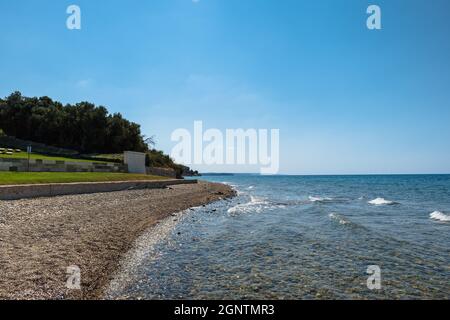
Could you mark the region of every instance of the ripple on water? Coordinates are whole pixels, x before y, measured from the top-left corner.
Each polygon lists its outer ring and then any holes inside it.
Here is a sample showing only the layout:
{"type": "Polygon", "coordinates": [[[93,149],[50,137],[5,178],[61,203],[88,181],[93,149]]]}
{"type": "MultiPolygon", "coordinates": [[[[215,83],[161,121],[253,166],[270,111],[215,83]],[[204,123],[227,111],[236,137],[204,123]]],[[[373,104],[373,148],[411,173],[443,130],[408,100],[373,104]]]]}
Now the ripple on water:
{"type": "Polygon", "coordinates": [[[393,193],[392,199],[406,199],[405,194],[397,194],[387,186],[386,178],[382,178],[380,188],[372,179],[369,184],[354,179],[339,181],[342,190],[333,197],[335,181],[322,178],[314,180],[293,180],[299,187],[290,194],[277,192],[278,185],[273,180],[252,177],[242,183],[232,182],[237,185],[255,186],[254,190],[246,188],[245,193],[230,201],[220,202],[186,213],[178,224],[168,226],[162,237],[150,242],[151,251],[144,245],[144,252],[134,265],[132,275],[125,285],[115,287],[112,296],[138,297],[152,299],[234,299],[238,298],[259,299],[366,299],[427,298],[450,299],[450,290],[448,280],[450,276],[450,253],[447,223],[433,223],[432,216],[420,204],[413,207],[403,200],[401,206],[382,205],[369,205],[365,199],[376,199],[367,197],[361,198],[361,194],[371,194],[375,192],[393,193]],[[382,271],[382,291],[371,291],[366,287],[368,265],[379,265],[382,271]],[[307,194],[326,194],[331,196],[321,201],[312,201],[307,194]]]}

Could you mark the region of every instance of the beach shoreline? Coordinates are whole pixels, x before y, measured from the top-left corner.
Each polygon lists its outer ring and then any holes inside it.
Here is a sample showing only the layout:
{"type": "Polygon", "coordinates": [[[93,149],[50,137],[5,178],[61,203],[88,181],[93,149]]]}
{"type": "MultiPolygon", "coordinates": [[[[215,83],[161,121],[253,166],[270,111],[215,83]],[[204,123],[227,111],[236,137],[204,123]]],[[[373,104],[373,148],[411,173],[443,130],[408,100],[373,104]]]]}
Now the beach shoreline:
{"type": "Polygon", "coordinates": [[[2,273],[0,280],[0,299],[103,299],[107,288],[120,271],[123,259],[129,251],[133,249],[138,238],[145,234],[151,234],[154,227],[172,217],[176,221],[176,216],[188,209],[232,197],[236,194],[228,185],[200,181],[196,184],[174,186],[164,189],[131,190],[106,193],[61,196],[47,198],[0,201],[0,269],[2,273]],[[68,289],[66,285],[68,277],[67,270],[68,266],[76,266],[80,268],[81,290],[68,289]]]}

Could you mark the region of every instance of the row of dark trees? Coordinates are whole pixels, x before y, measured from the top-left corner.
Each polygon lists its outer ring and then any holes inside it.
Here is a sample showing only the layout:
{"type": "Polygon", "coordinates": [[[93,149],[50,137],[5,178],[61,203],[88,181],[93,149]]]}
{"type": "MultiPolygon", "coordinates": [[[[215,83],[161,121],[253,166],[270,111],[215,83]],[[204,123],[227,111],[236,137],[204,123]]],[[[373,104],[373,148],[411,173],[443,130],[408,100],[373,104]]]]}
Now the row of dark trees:
{"type": "Polygon", "coordinates": [[[48,97],[32,98],[22,96],[20,92],[15,92],[4,99],[0,99],[0,128],[8,135],[21,139],[34,141],[58,147],[76,150],[82,153],[119,153],[125,150],[146,152],[149,148],[144,136],[141,134],[140,125],[124,119],[120,113],[110,114],[104,106],[97,106],[88,102],[81,102],[73,105],[69,104],[65,105],[48,97]]]}

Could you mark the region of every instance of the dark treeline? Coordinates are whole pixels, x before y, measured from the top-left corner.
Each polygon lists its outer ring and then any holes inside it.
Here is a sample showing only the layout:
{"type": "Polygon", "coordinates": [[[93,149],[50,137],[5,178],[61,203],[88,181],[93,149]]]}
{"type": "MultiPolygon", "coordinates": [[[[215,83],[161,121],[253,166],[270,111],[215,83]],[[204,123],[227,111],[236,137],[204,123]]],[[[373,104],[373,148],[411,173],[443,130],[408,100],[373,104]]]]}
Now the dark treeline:
{"type": "Polygon", "coordinates": [[[0,128],[8,135],[21,139],[34,141],[57,147],[71,149],[84,153],[119,153],[125,150],[144,152],[148,150],[148,146],[140,130],[140,125],[124,119],[120,113],[110,114],[104,106],[97,106],[88,102],[82,102],[72,105],[64,105],[48,97],[30,98],[22,96],[20,92],[15,92],[4,99],[0,99],[0,128]]]}

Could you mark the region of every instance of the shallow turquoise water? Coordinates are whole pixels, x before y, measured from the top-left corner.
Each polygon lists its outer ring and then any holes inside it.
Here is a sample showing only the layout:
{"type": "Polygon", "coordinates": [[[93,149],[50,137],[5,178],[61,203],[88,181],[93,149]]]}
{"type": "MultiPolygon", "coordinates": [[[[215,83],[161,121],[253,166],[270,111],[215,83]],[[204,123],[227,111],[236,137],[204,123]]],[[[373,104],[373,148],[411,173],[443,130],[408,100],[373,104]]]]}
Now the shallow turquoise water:
{"type": "Polygon", "coordinates": [[[157,255],[144,259],[138,269],[133,282],[116,295],[135,298],[158,299],[241,299],[385,299],[450,298],[450,220],[450,175],[370,176],[283,176],[265,177],[252,175],[202,177],[207,180],[225,182],[235,187],[240,195],[232,200],[220,202],[188,212],[167,239],[157,245],[157,255]],[[367,269],[368,265],[378,265],[381,270],[381,290],[369,290],[367,286],[367,269]]]}

